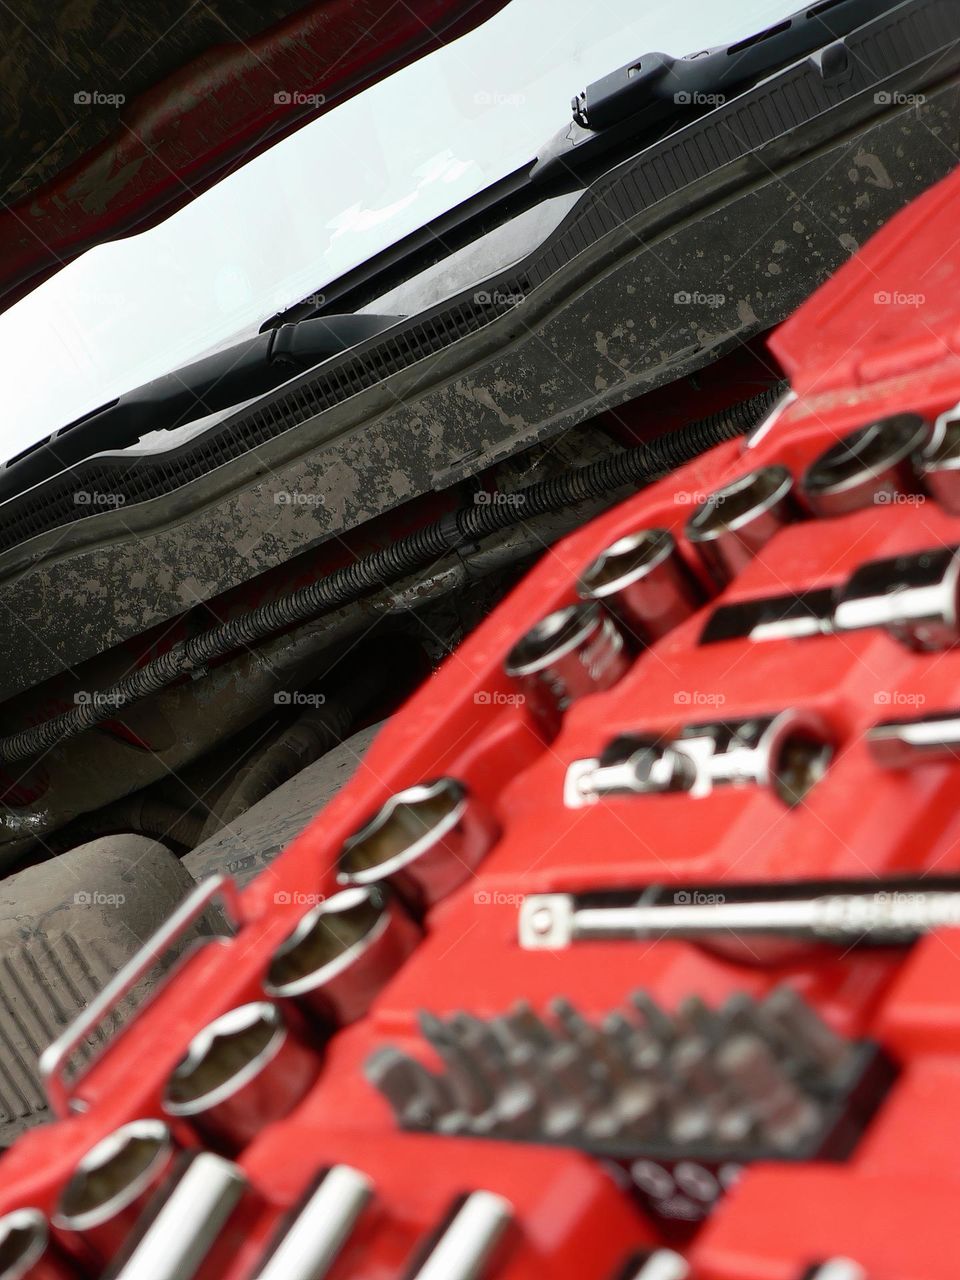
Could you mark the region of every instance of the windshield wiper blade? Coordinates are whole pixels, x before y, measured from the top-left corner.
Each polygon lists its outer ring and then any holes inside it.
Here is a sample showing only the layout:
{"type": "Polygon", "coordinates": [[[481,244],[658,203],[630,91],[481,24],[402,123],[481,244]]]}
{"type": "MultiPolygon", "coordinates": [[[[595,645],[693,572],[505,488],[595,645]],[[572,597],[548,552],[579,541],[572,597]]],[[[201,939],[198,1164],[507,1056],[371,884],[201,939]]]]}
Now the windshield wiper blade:
{"type": "Polygon", "coordinates": [[[51,434],[0,467],[0,501],[21,493],[98,453],[128,448],[149,432],[174,429],[219,410],[227,409],[270,391],[296,375],[384,331],[405,317],[349,314],[306,319],[262,333],[195,361],[121,396],[51,434]]]}
{"type": "Polygon", "coordinates": [[[321,288],[325,301],[319,305],[309,297],[269,319],[263,327],[323,312],[324,307],[342,310],[364,306],[493,229],[554,196],[579,193],[604,170],[706,113],[714,104],[701,98],[708,89],[711,94],[746,91],[751,83],[820,50],[824,79],[843,82],[844,39],[859,27],[897,8],[910,9],[913,0],[823,0],[755,35],[730,45],[677,59],[661,53],[645,55],[595,82],[573,100],[574,118],[540,147],[535,156],[510,174],[398,240],[321,288]]]}
{"type": "Polygon", "coordinates": [[[849,65],[842,39],[858,27],[898,6],[903,0],[822,0],[745,39],[680,58],[658,52],[647,53],[593,82],[572,99],[573,119],[540,152],[530,177],[543,183],[565,171],[568,176],[579,173],[628,138],[656,134],[687,123],[724,102],[732,93],[742,91],[790,63],[823,49],[825,53],[824,75],[841,78],[849,65]]]}

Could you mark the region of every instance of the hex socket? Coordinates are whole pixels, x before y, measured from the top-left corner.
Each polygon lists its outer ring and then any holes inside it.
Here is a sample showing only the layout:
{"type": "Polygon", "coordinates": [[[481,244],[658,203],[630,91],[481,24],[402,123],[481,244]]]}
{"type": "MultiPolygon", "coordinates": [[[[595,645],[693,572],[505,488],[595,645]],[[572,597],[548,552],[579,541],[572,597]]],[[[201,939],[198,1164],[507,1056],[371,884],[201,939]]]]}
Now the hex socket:
{"type": "Polygon", "coordinates": [[[704,600],[704,593],[683,561],[672,536],[665,528],[642,529],[620,538],[607,547],[585,568],[578,581],[578,593],[581,599],[599,601],[622,623],[628,634],[644,644],[655,641],[666,635],[698,609],[704,600]]]}
{"type": "Polygon", "coordinates": [[[792,495],[794,484],[791,474],[785,467],[777,465],[761,468],[738,478],[710,494],[698,507],[686,524],[685,535],[696,548],[707,570],[720,587],[724,587],[747,565],[778,530],[795,519],[797,514],[792,495]]]}
{"type": "Polygon", "coordinates": [[[76,1280],[78,1273],[56,1250],[50,1239],[49,1225],[43,1213],[34,1208],[22,1208],[0,1217],[0,1280],[76,1280]]]}
{"type": "Polygon", "coordinates": [[[302,1100],[318,1076],[322,1061],[316,1051],[295,1037],[286,1024],[277,1005],[267,1002],[256,1002],[235,1008],[213,1021],[194,1037],[182,1059],[167,1081],[162,1107],[169,1116],[185,1119],[218,1150],[239,1152],[267,1125],[286,1116],[302,1100]]]}
{"type": "Polygon", "coordinates": [[[806,505],[819,517],[834,517],[869,507],[893,502],[897,495],[917,493],[917,472],[913,459],[930,437],[930,424],[917,414],[901,413],[873,421],[848,434],[821,453],[805,471],[801,481],[801,492],[806,505]]]}
{"type": "Polygon", "coordinates": [[[82,1236],[85,1245],[102,1264],[110,1260],[129,1234],[148,1198],[170,1173],[175,1159],[174,1145],[167,1125],[157,1119],[140,1119],[124,1125],[100,1141],[82,1157],[60,1197],[52,1222],[59,1229],[82,1236]]]}
{"type": "Polygon", "coordinates": [[[560,609],[539,620],[511,649],[505,661],[506,674],[517,682],[530,700],[535,713],[553,721],[580,697],[611,688],[629,669],[630,659],[621,630],[596,601],[590,601],[560,609]]]}
{"type": "Polygon", "coordinates": [[[447,776],[398,791],[344,842],[339,859],[338,881],[345,886],[362,886],[388,881],[416,915],[422,913],[464,883],[487,853],[499,834],[495,819],[461,782],[447,776]]]}
{"type": "Polygon", "coordinates": [[[421,939],[420,930],[388,889],[371,885],[360,885],[340,892],[309,910],[272,955],[263,991],[274,1000],[291,1000],[326,1026],[343,1027],[365,1015],[379,991],[397,971],[421,939]]]}
{"type": "Polygon", "coordinates": [[[788,708],[773,715],[687,726],[675,741],[676,748],[690,755],[706,790],[718,786],[750,784],[768,788],[789,808],[800,803],[810,789],[823,775],[834,751],[833,736],[828,726],[816,712],[800,708],[788,708]]]}

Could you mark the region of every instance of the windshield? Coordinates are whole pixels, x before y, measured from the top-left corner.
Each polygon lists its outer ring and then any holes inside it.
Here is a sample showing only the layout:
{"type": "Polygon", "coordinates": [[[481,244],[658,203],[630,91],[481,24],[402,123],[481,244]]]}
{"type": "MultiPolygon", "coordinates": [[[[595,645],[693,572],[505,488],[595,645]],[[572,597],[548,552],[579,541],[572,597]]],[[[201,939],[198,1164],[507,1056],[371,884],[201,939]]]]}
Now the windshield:
{"type": "Polygon", "coordinates": [[[273,313],[291,304],[531,159],[542,144],[570,119],[570,98],[584,85],[645,51],[682,54],[745,37],[797,7],[785,0],[604,1],[599,6],[566,0],[513,0],[503,11],[471,33],[367,89],[245,165],[151,231],[89,250],[0,317],[6,401],[0,451],[5,458],[116,396],[255,329],[273,313]]]}

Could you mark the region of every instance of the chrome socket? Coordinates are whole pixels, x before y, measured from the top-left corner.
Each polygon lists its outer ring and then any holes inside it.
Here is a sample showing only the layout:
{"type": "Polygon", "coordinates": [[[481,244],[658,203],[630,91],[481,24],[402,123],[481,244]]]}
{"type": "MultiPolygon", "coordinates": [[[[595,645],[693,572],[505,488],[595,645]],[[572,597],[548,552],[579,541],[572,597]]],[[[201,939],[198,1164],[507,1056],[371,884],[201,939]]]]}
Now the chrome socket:
{"type": "Polygon", "coordinates": [[[357,1170],[345,1165],[336,1165],[327,1170],[270,1249],[268,1256],[251,1280],[323,1280],[329,1273],[372,1197],[374,1188],[370,1179],[357,1170]]]}
{"type": "Polygon", "coordinates": [[[567,808],[583,807],[615,795],[648,795],[685,791],[698,798],[710,794],[716,787],[754,785],[770,788],[781,801],[791,807],[801,802],[813,785],[823,776],[833,752],[830,730],[817,714],[799,709],[789,709],[771,716],[687,725],[672,742],[654,737],[625,735],[612,741],[600,758],[572,761],[565,776],[564,801],[567,808]]]}
{"type": "Polygon", "coordinates": [[[660,738],[630,735],[613,740],[600,758],[574,760],[567,769],[564,788],[564,805],[569,808],[578,808],[597,803],[604,798],[620,795],[645,795],[688,790],[694,785],[696,774],[692,761],[660,738]]]}
{"type": "Polygon", "coordinates": [[[665,528],[642,529],[618,539],[602,551],[580,576],[577,586],[580,599],[600,601],[638,643],[646,644],[662,638],[697,610],[703,602],[705,595],[682,559],[672,536],[665,528]]]}
{"type": "Polygon", "coordinates": [[[697,508],[686,524],[685,536],[696,548],[711,575],[721,588],[727,585],[757,554],[778,530],[795,519],[796,511],[793,499],[794,479],[784,466],[763,467],[738,478],[710,494],[697,508]]]}
{"type": "Polygon", "coordinates": [[[811,636],[831,634],[834,630],[834,612],[837,592],[832,588],[815,588],[781,595],[721,605],[712,612],[701,634],[699,643],[704,645],[745,638],[751,642],[806,638],[811,636]]]}
{"type": "Polygon", "coordinates": [[[81,1159],[61,1195],[53,1220],[55,1228],[82,1236],[84,1244],[101,1263],[109,1261],[127,1238],[148,1198],[171,1173],[176,1153],[168,1126],[158,1119],[140,1119],[124,1125],[99,1142],[81,1159]]]}
{"type": "Polygon", "coordinates": [[[636,1271],[630,1269],[629,1276],[621,1274],[620,1280],[687,1280],[692,1275],[689,1265],[682,1256],[669,1249],[658,1249],[645,1257],[636,1271]]]}
{"type": "Polygon", "coordinates": [[[291,1000],[326,1026],[343,1027],[365,1015],[379,991],[392,977],[417,945],[422,933],[387,889],[368,884],[342,891],[308,911],[274,953],[267,970],[264,991],[272,1000],[291,1000]]]}
{"type": "Polygon", "coordinates": [[[801,802],[815,783],[822,777],[833,754],[832,736],[827,725],[816,713],[792,707],[775,715],[686,726],[674,743],[677,750],[689,756],[696,769],[696,779],[691,789],[693,795],[708,795],[715,787],[753,785],[769,788],[785,804],[792,807],[801,802]]]}
{"type": "Polygon", "coordinates": [[[408,1276],[408,1280],[482,1280],[487,1275],[501,1245],[514,1220],[514,1207],[504,1198],[486,1191],[475,1191],[465,1198],[423,1263],[408,1276]]]}
{"type": "Polygon", "coordinates": [[[193,1280],[218,1241],[227,1222],[249,1190],[249,1184],[243,1171],[233,1163],[209,1152],[196,1152],[184,1157],[170,1182],[154,1197],[142,1219],[135,1241],[127,1246],[122,1257],[105,1273],[104,1280],[193,1280]]]}
{"type": "Polygon", "coordinates": [[[960,404],[940,416],[935,423],[931,437],[917,459],[918,471],[927,489],[941,507],[951,515],[960,515],[960,404]]]}
{"type": "Polygon", "coordinates": [[[286,1116],[302,1100],[318,1076],[321,1064],[318,1054],[291,1033],[275,1003],[257,1002],[235,1008],[213,1021],[193,1038],[185,1055],[168,1080],[162,1106],[167,1115],[186,1120],[215,1147],[232,1152],[240,1151],[267,1125],[286,1116]]]}
{"type": "Polygon", "coordinates": [[[901,413],[874,421],[850,433],[825,450],[806,470],[801,481],[801,493],[806,504],[818,517],[834,517],[875,505],[890,504],[898,495],[917,493],[918,486],[913,457],[930,440],[931,426],[926,420],[915,414],[901,413]]]}
{"type": "Polygon", "coordinates": [[[343,844],[339,860],[338,881],[345,886],[363,886],[389,881],[406,904],[417,913],[428,909],[466,881],[491,848],[499,833],[495,820],[457,779],[444,777],[397,792],[343,844]]]}
{"type": "Polygon", "coordinates": [[[882,627],[907,647],[921,651],[936,651],[951,647],[960,640],[960,609],[958,605],[958,580],[960,576],[960,552],[956,547],[935,549],[866,563],[853,573],[840,590],[834,614],[834,625],[837,631],[847,632],[882,627]]]}
{"type": "Polygon", "coordinates": [[[808,1271],[800,1280],[869,1280],[867,1271],[858,1263],[851,1259],[843,1257],[837,1257],[816,1265],[812,1271],[808,1271]]]}
{"type": "Polygon", "coordinates": [[[23,1208],[0,1216],[0,1280],[76,1280],[78,1273],[56,1251],[50,1240],[49,1226],[43,1213],[34,1208],[23,1208]]]}
{"type": "Polygon", "coordinates": [[[613,619],[594,601],[571,606],[551,613],[535,624],[511,649],[505,663],[506,674],[518,683],[532,703],[535,714],[554,720],[580,697],[608,689],[618,682],[630,667],[630,660],[622,632],[613,619]]]}
{"type": "Polygon", "coordinates": [[[867,747],[875,762],[885,768],[898,769],[910,768],[925,763],[960,764],[960,711],[948,711],[927,716],[890,721],[871,726],[866,735],[867,747]]]}

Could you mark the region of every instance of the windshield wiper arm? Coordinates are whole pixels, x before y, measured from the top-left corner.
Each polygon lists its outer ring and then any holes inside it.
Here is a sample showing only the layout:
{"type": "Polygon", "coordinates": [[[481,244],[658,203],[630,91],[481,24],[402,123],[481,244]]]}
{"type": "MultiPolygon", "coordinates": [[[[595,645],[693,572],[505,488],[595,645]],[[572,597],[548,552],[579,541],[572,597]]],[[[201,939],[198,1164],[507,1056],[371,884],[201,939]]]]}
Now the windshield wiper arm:
{"type": "Polygon", "coordinates": [[[129,447],[149,432],[176,428],[216,411],[230,408],[265,393],[324,360],[382,332],[404,317],[348,314],[307,319],[264,332],[151,381],[80,418],[8,461],[0,470],[0,501],[25,491],[97,453],[129,447]]]}
{"type": "Polygon", "coordinates": [[[745,39],[681,58],[658,52],[647,53],[591,83],[572,99],[573,119],[540,152],[530,177],[545,182],[565,171],[570,177],[615,148],[626,137],[634,138],[687,123],[772,73],[815,52],[837,46],[823,72],[830,77],[841,77],[847,69],[849,57],[841,41],[858,27],[897,6],[903,0],[822,0],[745,39]]]}

